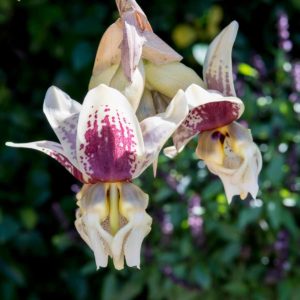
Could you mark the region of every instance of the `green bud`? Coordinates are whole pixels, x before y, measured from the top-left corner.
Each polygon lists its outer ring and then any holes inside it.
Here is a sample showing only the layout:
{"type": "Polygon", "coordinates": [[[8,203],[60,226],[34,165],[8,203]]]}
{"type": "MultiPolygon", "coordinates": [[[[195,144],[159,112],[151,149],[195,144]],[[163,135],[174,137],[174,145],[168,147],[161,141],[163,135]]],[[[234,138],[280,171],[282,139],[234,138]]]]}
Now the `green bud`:
{"type": "Polygon", "coordinates": [[[147,82],[153,89],[170,98],[173,98],[179,89],[185,89],[192,84],[196,84],[204,87],[204,83],[200,77],[190,68],[179,62],[157,65],[148,62],[145,66],[146,80],[147,82]]]}

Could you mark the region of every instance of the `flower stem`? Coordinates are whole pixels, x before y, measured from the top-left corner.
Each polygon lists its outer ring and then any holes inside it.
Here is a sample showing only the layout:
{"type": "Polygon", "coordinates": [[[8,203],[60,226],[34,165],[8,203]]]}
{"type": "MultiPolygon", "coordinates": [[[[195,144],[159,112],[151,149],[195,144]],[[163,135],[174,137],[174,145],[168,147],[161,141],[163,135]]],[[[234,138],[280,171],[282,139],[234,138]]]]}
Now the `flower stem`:
{"type": "Polygon", "coordinates": [[[114,236],[119,229],[119,192],[116,183],[112,183],[110,184],[109,195],[109,207],[110,205],[109,214],[109,220],[111,232],[112,236],[113,234],[114,236]]]}

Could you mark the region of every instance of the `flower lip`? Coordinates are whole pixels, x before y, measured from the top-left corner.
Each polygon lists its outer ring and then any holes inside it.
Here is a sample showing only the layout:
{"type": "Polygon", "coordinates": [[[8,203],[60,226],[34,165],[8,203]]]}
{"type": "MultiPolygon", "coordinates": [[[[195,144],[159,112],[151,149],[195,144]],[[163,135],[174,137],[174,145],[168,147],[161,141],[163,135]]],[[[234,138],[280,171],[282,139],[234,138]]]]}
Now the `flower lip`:
{"type": "Polygon", "coordinates": [[[108,256],[112,257],[116,269],[123,269],[124,265],[124,257],[129,267],[140,267],[140,255],[142,242],[146,235],[150,232],[151,228],[152,219],[145,211],[148,204],[148,195],[136,186],[131,183],[116,183],[108,184],[98,183],[93,185],[84,185],[82,189],[76,196],[79,208],[77,211],[75,225],[78,232],[82,238],[94,252],[97,268],[102,267],[106,267],[108,262],[108,256]]]}
{"type": "Polygon", "coordinates": [[[228,201],[231,202],[233,195],[239,195],[243,200],[247,195],[248,193],[255,199],[258,192],[258,176],[261,170],[262,164],[262,158],[258,147],[253,141],[250,131],[239,124],[234,122],[229,125],[212,131],[207,131],[200,134],[196,153],[199,158],[204,160],[209,170],[214,174],[219,176],[223,183],[228,201]]]}

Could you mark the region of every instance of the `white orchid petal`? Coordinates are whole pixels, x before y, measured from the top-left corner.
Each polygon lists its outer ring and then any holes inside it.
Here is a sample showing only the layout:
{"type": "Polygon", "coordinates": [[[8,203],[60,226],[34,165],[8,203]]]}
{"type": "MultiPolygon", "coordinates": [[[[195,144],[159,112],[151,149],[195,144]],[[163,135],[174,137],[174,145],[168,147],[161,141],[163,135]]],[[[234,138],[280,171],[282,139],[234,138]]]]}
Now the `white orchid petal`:
{"type": "Polygon", "coordinates": [[[124,267],[124,254],[120,254],[122,255],[118,257],[114,256],[113,259],[114,266],[116,270],[122,270],[124,267]]]}
{"type": "Polygon", "coordinates": [[[150,164],[154,162],[163,146],[169,138],[179,126],[186,116],[188,112],[188,108],[184,93],[182,90],[179,90],[172,101],[170,103],[165,113],[159,114],[153,117],[148,118],[142,121],[140,124],[142,130],[145,148],[145,152],[144,157],[136,171],[133,177],[136,177],[146,169],[150,164]]]}
{"type": "Polygon", "coordinates": [[[96,181],[108,182],[109,181],[119,181],[130,180],[135,173],[139,159],[144,154],[144,145],[141,130],[137,119],[128,101],[121,93],[114,89],[104,85],[100,85],[89,91],[84,100],[78,123],[77,142],[77,158],[80,166],[91,177],[96,181]]]}
{"type": "Polygon", "coordinates": [[[238,28],[238,23],[235,21],[233,21],[213,40],[208,49],[205,60],[203,70],[203,76],[208,89],[220,91],[224,96],[236,96],[236,93],[234,87],[232,69],[232,58],[231,60],[232,48],[237,34],[238,28]]]}
{"type": "Polygon", "coordinates": [[[119,65],[121,61],[121,51],[120,47],[123,37],[122,25],[120,20],[117,20],[115,23],[108,27],[108,28],[103,35],[99,44],[94,64],[93,71],[93,76],[97,76],[105,70],[109,68],[114,65],[119,65]]]}
{"type": "Polygon", "coordinates": [[[114,64],[101,72],[95,75],[93,74],[90,80],[89,85],[89,90],[94,88],[100,84],[104,84],[109,86],[120,65],[118,64],[114,64]]]}
{"type": "Polygon", "coordinates": [[[171,157],[169,158],[174,158],[178,153],[182,152],[185,147],[188,143],[198,132],[181,124],[175,132],[174,131],[173,137],[173,141],[175,149],[175,151],[173,148],[169,148],[169,150],[166,150],[167,156],[171,157]]]}
{"type": "Polygon", "coordinates": [[[175,146],[170,146],[163,149],[163,151],[164,155],[172,159],[180,152],[178,151],[177,150],[175,146]]]}
{"type": "Polygon", "coordinates": [[[142,243],[144,239],[149,233],[151,229],[152,218],[145,212],[141,212],[134,215],[130,221],[132,224],[133,228],[125,242],[124,251],[126,262],[126,264],[130,267],[136,266],[139,270],[140,266],[140,255],[142,243]]]}
{"type": "Polygon", "coordinates": [[[95,214],[87,214],[84,218],[83,216],[84,221],[82,222],[84,222],[89,239],[91,247],[94,253],[97,269],[99,269],[99,267],[106,267],[108,262],[108,257],[109,253],[106,252],[104,241],[102,237],[101,238],[101,233],[105,232],[101,227],[98,222],[99,222],[98,216],[95,214]]]}
{"type": "Polygon", "coordinates": [[[159,155],[158,154],[155,160],[154,158],[153,165],[153,174],[154,178],[155,178],[157,174],[157,170],[158,164],[159,155]]]}
{"type": "Polygon", "coordinates": [[[56,87],[52,86],[48,90],[45,97],[43,108],[43,110],[50,124],[57,136],[64,150],[65,155],[67,156],[74,166],[78,167],[77,159],[76,154],[76,142],[77,128],[79,113],[81,109],[81,105],[79,103],[72,99],[65,93],[56,87]]]}
{"type": "Polygon", "coordinates": [[[125,241],[128,236],[129,233],[132,229],[132,224],[128,223],[120,229],[114,237],[111,247],[113,256],[114,265],[116,269],[123,269],[124,265],[124,245],[125,241]]]}
{"type": "Polygon", "coordinates": [[[232,180],[230,175],[227,175],[218,171],[218,167],[210,167],[210,165],[211,164],[207,163],[207,166],[210,171],[214,174],[218,176],[221,180],[224,187],[225,192],[227,200],[229,204],[231,203],[232,199],[235,195],[239,195],[241,194],[241,190],[239,186],[235,183],[232,183],[232,180]]]}
{"type": "Polygon", "coordinates": [[[146,235],[150,232],[151,228],[152,219],[145,211],[148,204],[148,195],[143,192],[140,188],[130,183],[123,183],[121,186],[120,213],[129,221],[126,225],[120,229],[114,238],[112,246],[113,257],[116,262],[122,261],[125,255],[127,265],[131,267],[136,265],[139,269],[140,261],[140,254],[142,242],[146,235]]]}
{"type": "Polygon", "coordinates": [[[236,97],[226,96],[226,97],[217,92],[212,91],[208,91],[196,84],[191,84],[186,90],[185,94],[189,105],[190,111],[188,118],[191,123],[194,117],[196,124],[201,131],[208,130],[215,128],[221,127],[230,123],[239,118],[242,114],[244,110],[244,105],[241,99],[236,97]]]}
{"type": "Polygon", "coordinates": [[[151,116],[153,116],[157,114],[164,113],[171,100],[169,97],[165,96],[159,92],[153,90],[151,94],[152,94],[153,99],[153,103],[155,108],[156,113],[151,116]]]}
{"type": "Polygon", "coordinates": [[[90,248],[91,249],[93,249],[92,244],[91,244],[89,236],[87,232],[83,221],[81,217],[83,216],[78,208],[76,211],[76,219],[74,223],[75,227],[77,231],[80,236],[84,241],[90,248]]]}
{"type": "Polygon", "coordinates": [[[185,93],[190,110],[188,115],[181,125],[176,131],[173,136],[173,141],[178,153],[182,151],[186,144],[198,133],[227,125],[240,117],[244,110],[244,104],[239,98],[233,97],[224,97],[219,93],[212,91],[208,91],[198,85],[193,84],[186,89],[185,93]]]}
{"type": "Polygon", "coordinates": [[[76,178],[80,181],[85,183],[88,179],[86,175],[84,174],[78,169],[72,163],[68,158],[66,155],[64,150],[60,144],[54,142],[48,141],[35,141],[37,142],[21,143],[16,143],[8,142],[4,145],[11,147],[22,148],[27,148],[37,150],[42,152],[48,155],[56,160],[63,166],[76,178]]]}
{"type": "Polygon", "coordinates": [[[141,121],[148,117],[155,115],[156,113],[151,92],[146,88],[145,87],[143,95],[139,104],[139,106],[136,112],[137,118],[138,116],[139,121],[141,121]]]}
{"type": "Polygon", "coordinates": [[[132,75],[132,79],[130,82],[125,76],[121,65],[118,70],[115,74],[110,84],[111,87],[116,89],[122,93],[127,99],[130,103],[134,111],[136,111],[139,105],[141,98],[143,94],[145,83],[145,75],[143,63],[141,60],[138,64],[137,68],[133,71],[132,75]]]}
{"type": "Polygon", "coordinates": [[[152,63],[159,64],[164,64],[177,61],[178,62],[182,60],[182,56],[179,54],[174,50],[154,33],[150,31],[147,31],[143,33],[143,34],[146,39],[145,43],[143,47],[143,51],[142,55],[144,59],[151,61],[152,63]]]}
{"type": "Polygon", "coordinates": [[[84,185],[80,193],[77,194],[77,204],[79,207],[76,214],[75,226],[78,232],[83,239],[89,246],[93,250],[96,262],[97,268],[107,266],[108,256],[111,255],[111,246],[113,237],[102,227],[101,223],[105,221],[109,214],[109,208],[106,199],[107,188],[105,184],[97,183],[99,184],[88,185],[84,185]]]}
{"type": "Polygon", "coordinates": [[[137,186],[133,184],[128,182],[124,182],[121,186],[121,192],[122,204],[120,208],[120,211],[125,218],[129,219],[130,217],[131,208],[134,210],[138,209],[143,210],[147,208],[149,200],[149,196],[145,193],[137,186]]]}

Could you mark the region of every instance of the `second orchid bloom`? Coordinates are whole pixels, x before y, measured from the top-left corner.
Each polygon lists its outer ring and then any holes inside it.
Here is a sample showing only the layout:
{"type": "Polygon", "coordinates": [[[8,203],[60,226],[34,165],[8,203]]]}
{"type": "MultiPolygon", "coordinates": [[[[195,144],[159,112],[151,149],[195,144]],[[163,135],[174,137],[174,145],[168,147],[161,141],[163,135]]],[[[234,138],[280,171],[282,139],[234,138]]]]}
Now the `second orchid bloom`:
{"type": "Polygon", "coordinates": [[[230,25],[225,28],[212,42],[209,46],[204,64],[203,73],[205,88],[198,85],[193,84],[187,88],[185,92],[189,107],[189,114],[173,135],[174,146],[166,148],[164,151],[167,156],[173,157],[183,150],[185,146],[195,135],[199,135],[199,140],[196,154],[207,164],[209,170],[220,177],[224,186],[228,202],[230,203],[233,197],[237,195],[244,199],[250,194],[255,199],[258,192],[258,176],[260,172],[262,164],[261,154],[258,148],[254,143],[250,131],[235,122],[242,114],[244,110],[244,105],[241,99],[237,98],[234,86],[232,70],[231,52],[238,28],[237,22],[233,21],[230,25]]]}

